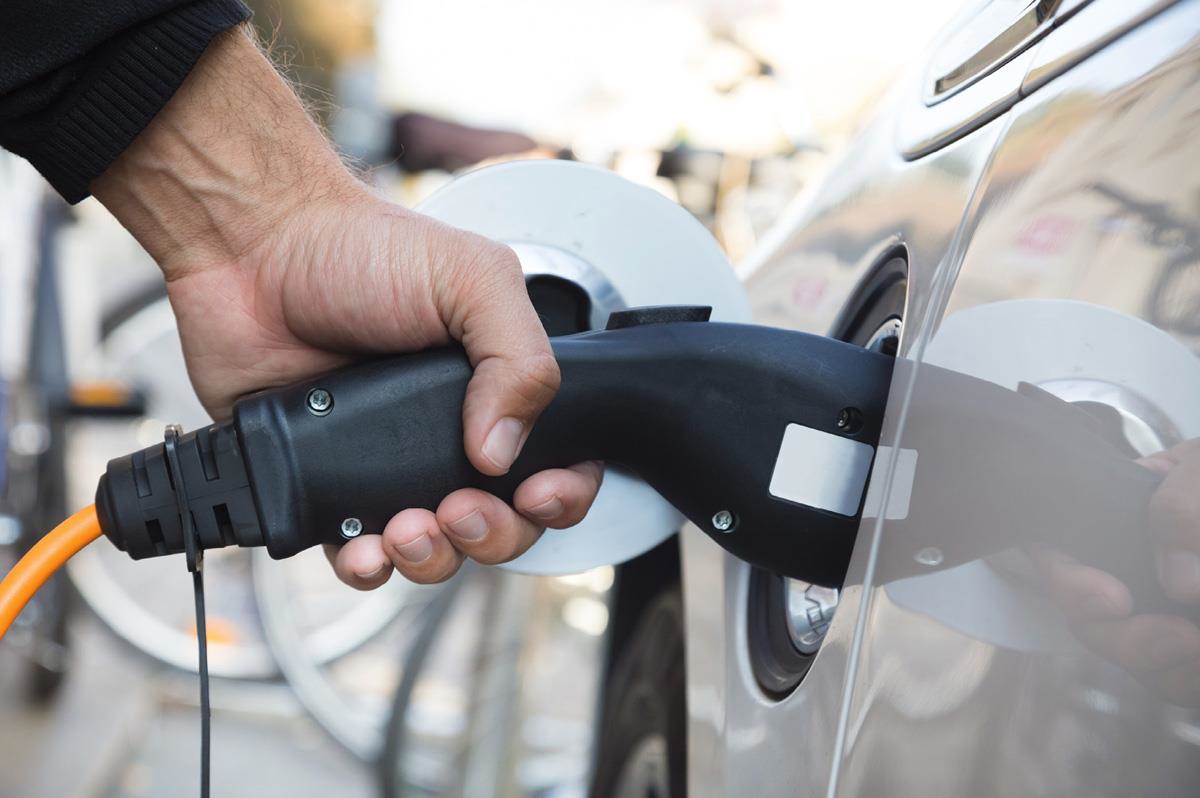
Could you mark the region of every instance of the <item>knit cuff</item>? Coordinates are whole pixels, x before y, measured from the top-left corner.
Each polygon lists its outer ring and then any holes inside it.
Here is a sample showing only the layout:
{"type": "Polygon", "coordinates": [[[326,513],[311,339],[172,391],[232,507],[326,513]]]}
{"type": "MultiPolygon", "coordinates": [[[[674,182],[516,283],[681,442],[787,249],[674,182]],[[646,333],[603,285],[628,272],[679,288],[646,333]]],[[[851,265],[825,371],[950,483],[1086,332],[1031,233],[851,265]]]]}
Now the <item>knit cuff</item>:
{"type": "Polygon", "coordinates": [[[132,32],[96,70],[85,87],[64,102],[45,139],[25,145],[22,153],[66,200],[74,204],[88,196],[90,183],[107,169],[168,102],[216,35],[249,18],[250,10],[239,0],[201,0],[150,20],[132,32]]]}

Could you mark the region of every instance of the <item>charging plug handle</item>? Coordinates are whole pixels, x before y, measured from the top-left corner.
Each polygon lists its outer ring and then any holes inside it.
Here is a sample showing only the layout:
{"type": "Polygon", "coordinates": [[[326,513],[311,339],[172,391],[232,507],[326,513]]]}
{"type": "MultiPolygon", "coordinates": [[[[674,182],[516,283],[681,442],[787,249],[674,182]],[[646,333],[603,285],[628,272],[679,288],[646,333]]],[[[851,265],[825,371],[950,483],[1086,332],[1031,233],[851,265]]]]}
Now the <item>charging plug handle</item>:
{"type": "MultiPolygon", "coordinates": [[[[472,371],[463,350],[454,347],[374,360],[238,401],[232,421],[182,436],[178,446],[196,533],[203,547],[265,545],[272,556],[283,559],[319,543],[337,543],[360,533],[380,533],[393,513],[408,506],[434,509],[445,495],[460,487],[480,487],[510,502],[517,486],[535,472],[595,458],[633,471],[734,556],[775,572],[825,585],[840,585],[854,544],[867,474],[833,489],[852,498],[833,510],[774,496],[772,482],[788,428],[801,428],[822,440],[853,441],[869,462],[879,438],[893,359],[820,336],[756,326],[705,322],[706,313],[650,309],[623,314],[615,328],[551,340],[562,374],[561,389],[536,424],[512,469],[503,477],[484,477],[465,458],[461,407],[472,371]]],[[[158,446],[110,462],[96,499],[105,534],[135,559],[184,550],[173,490],[158,446]]]]}

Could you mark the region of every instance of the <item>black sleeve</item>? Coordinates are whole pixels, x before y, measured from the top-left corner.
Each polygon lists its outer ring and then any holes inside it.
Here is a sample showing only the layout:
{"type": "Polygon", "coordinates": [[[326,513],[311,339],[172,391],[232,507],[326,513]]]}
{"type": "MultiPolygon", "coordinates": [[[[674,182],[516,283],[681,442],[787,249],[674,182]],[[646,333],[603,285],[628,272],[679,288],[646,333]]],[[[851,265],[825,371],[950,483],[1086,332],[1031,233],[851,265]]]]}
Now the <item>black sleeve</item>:
{"type": "Polygon", "coordinates": [[[0,0],[0,146],[28,159],[70,203],[87,197],[90,183],[112,163],[169,100],[215,35],[249,18],[250,13],[240,0],[0,0]]]}

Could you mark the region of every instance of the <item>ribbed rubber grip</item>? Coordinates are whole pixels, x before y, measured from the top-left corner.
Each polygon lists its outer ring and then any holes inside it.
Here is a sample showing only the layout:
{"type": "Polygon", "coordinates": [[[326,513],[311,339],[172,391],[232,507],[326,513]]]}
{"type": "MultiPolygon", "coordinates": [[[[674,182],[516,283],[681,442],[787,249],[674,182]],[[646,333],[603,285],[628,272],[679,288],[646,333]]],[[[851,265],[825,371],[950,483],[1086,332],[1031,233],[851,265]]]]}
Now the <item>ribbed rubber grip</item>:
{"type": "MultiPolygon", "coordinates": [[[[196,532],[203,550],[231,545],[263,546],[263,538],[241,450],[231,422],[205,428],[181,435],[177,449],[196,532]]],[[[183,552],[185,548],[174,481],[167,465],[162,444],[111,460],[99,484],[96,497],[97,513],[106,536],[120,549],[136,559],[183,552]]]]}

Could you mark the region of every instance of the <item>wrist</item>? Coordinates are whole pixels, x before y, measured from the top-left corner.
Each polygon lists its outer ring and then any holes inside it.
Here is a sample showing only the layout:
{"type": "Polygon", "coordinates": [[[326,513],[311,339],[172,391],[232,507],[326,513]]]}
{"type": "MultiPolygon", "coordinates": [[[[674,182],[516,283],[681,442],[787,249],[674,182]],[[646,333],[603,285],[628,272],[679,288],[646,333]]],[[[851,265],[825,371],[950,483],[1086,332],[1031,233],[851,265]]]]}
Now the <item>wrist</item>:
{"type": "Polygon", "coordinates": [[[171,281],[194,271],[236,264],[278,230],[303,205],[365,193],[365,187],[351,176],[284,80],[245,33],[237,29],[217,36],[175,95],[131,145],[92,186],[93,193],[143,245],[171,281]]]}

